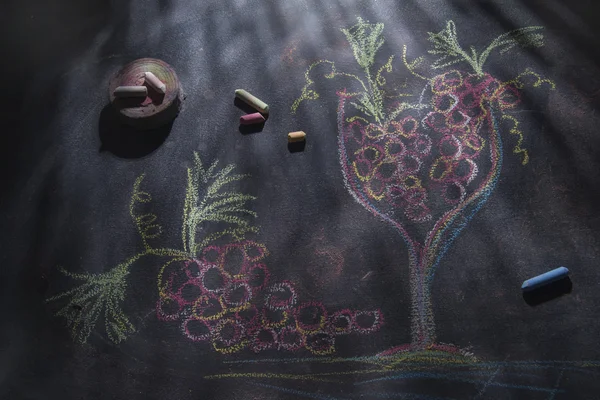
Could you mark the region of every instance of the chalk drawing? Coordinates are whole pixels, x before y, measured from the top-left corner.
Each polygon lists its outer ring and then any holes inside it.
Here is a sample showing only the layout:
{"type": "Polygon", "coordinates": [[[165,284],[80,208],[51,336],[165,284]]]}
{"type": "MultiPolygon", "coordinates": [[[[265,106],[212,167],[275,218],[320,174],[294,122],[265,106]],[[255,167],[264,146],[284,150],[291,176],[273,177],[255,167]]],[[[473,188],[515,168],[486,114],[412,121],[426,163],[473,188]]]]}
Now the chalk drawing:
{"type": "Polygon", "coordinates": [[[354,57],[363,76],[339,71],[333,61],[322,60],[310,65],[305,75],[306,83],[290,110],[295,113],[303,102],[320,98],[313,83],[325,68],[325,79],[341,79],[345,85],[338,90],[338,138],[339,158],[346,188],[358,203],[396,229],[408,247],[411,297],[411,344],[391,348],[382,354],[396,354],[399,360],[412,353],[423,355],[424,351],[446,353],[474,361],[474,355],[450,345],[441,345],[436,341],[434,317],[432,309],[431,285],[436,270],[454,240],[485,203],[495,188],[503,164],[503,139],[499,128],[507,126],[515,144],[513,151],[524,165],[529,162],[529,156],[517,116],[511,113],[521,105],[521,94],[526,85],[554,89],[554,84],[528,69],[506,83],[485,72],[484,65],[494,50],[501,56],[515,47],[529,48],[543,45],[542,27],[536,26],[522,28],[500,35],[480,52],[472,46],[466,50],[460,44],[454,22],[448,21],[442,31],[429,34],[431,63],[423,56],[409,61],[407,47],[403,46],[401,60],[412,78],[424,83],[423,89],[413,93],[400,93],[388,84],[394,58],[385,56],[383,64],[377,64],[377,55],[384,43],[383,23],[372,24],[358,17],[358,22],[350,28],[342,30],[352,48],[354,57]],[[471,69],[455,69],[460,65],[471,69]]]}
{"type": "MultiPolygon", "coordinates": [[[[320,98],[314,86],[318,71],[326,70],[323,78],[346,80],[348,84],[338,89],[338,142],[340,164],[346,187],[357,202],[397,230],[409,249],[412,341],[369,356],[335,357],[335,343],[341,335],[373,333],[380,329],[384,320],[381,310],[330,310],[320,301],[304,301],[293,281],[274,281],[266,263],[267,247],[247,237],[258,230],[250,221],[258,216],[248,207],[254,197],[231,188],[247,176],[234,173],[234,165],[219,168],[217,162],[205,168],[196,153],[188,175],[181,233],[181,248],[162,248],[152,245],[164,233],[157,215],[143,210],[153,199],[141,188],[144,175],[135,180],[129,212],[142,240],[143,250],[103,274],[75,273],[60,269],[67,276],[82,283],[47,300],[67,302],[56,314],[65,317],[76,341],[86,342],[102,313],[108,338],[117,344],[135,332],[135,328],[122,309],[132,266],[147,255],[164,259],[157,272],[156,316],[166,323],[179,324],[183,336],[192,342],[202,344],[226,355],[247,349],[259,353],[265,350],[300,352],[298,358],[287,355],[226,360],[228,372],[203,377],[212,380],[236,379],[264,389],[304,398],[325,399],[356,398],[352,389],[367,390],[370,397],[437,400],[445,398],[405,391],[413,381],[473,385],[473,395],[483,397],[489,388],[497,387],[527,394],[546,394],[552,399],[566,391],[559,386],[573,373],[599,379],[600,361],[479,361],[470,350],[436,340],[431,291],[434,274],[454,240],[490,197],[503,167],[503,139],[514,142],[513,152],[524,166],[530,160],[516,111],[526,86],[554,89],[554,83],[527,69],[512,80],[503,82],[485,72],[484,66],[493,50],[502,55],[514,47],[534,47],[543,45],[542,27],[521,28],[499,36],[480,52],[471,46],[467,51],[459,43],[455,24],[450,20],[441,32],[429,34],[434,60],[428,63],[424,56],[409,60],[406,45],[399,57],[409,76],[425,85],[417,93],[403,93],[390,86],[394,55],[378,66],[377,57],[384,42],[382,24],[372,24],[360,18],[355,26],[343,30],[363,76],[339,71],[333,61],[323,60],[310,65],[305,75],[306,83],[291,110],[295,113],[303,102],[320,98]],[[538,379],[555,370],[558,376],[552,385],[538,379]],[[226,228],[214,231],[210,228],[215,222],[226,228]],[[330,396],[317,383],[333,388],[330,396]],[[509,136],[502,138],[501,128],[507,128],[509,136]]],[[[331,268],[342,268],[336,258],[331,268]]]]}
{"type": "Polygon", "coordinates": [[[513,396],[530,397],[542,394],[552,398],[557,395],[568,393],[566,389],[560,388],[560,383],[567,373],[574,377],[582,375],[594,380],[600,376],[600,361],[526,361],[468,362],[463,358],[436,362],[431,360],[411,359],[392,367],[386,362],[397,360],[397,354],[341,358],[328,356],[320,357],[243,359],[226,361],[230,372],[205,376],[205,379],[217,380],[242,379],[236,384],[248,383],[295,394],[300,397],[324,396],[328,398],[355,398],[357,390],[363,394],[366,387],[369,392],[369,398],[407,398],[439,399],[440,397],[406,391],[420,387],[426,382],[439,385],[447,389],[446,393],[452,395],[451,385],[472,386],[472,398],[489,398],[485,394],[485,389],[500,388],[510,391],[513,396]],[[248,372],[248,364],[262,365],[261,372],[248,372]],[[327,364],[326,372],[307,372],[324,370],[319,365],[323,367],[327,364]],[[299,387],[296,382],[312,382],[299,387]],[[548,379],[549,374],[557,376],[556,380],[548,379]],[[285,373],[281,372],[282,364],[286,364],[285,373]],[[294,372],[294,364],[299,364],[294,372]],[[323,381],[327,385],[317,385],[323,381]]]}
{"type": "MultiPolygon", "coordinates": [[[[163,231],[156,214],[144,211],[145,206],[152,201],[151,195],[142,189],[144,174],[134,182],[129,212],[143,243],[143,250],[117,266],[101,274],[73,273],[60,268],[67,277],[84,282],[74,288],[50,297],[48,301],[67,301],[57,315],[65,317],[76,341],[83,343],[87,341],[100,316],[104,315],[106,334],[111,341],[119,343],[135,332],[135,327],[122,308],[128,285],[127,278],[134,263],[146,256],[168,258],[158,267],[157,276],[156,316],[160,320],[169,323],[179,324],[182,335],[193,342],[208,342],[218,353],[231,354],[247,348],[255,352],[271,349],[290,351],[306,350],[315,355],[332,354],[335,350],[336,337],[341,335],[373,333],[382,327],[383,317],[379,310],[343,310],[331,313],[321,302],[301,302],[295,284],[290,281],[272,282],[270,272],[264,261],[268,253],[266,246],[246,237],[258,230],[250,221],[258,215],[248,207],[255,197],[235,190],[234,184],[248,177],[235,172],[235,165],[230,165],[220,168],[216,162],[205,168],[198,154],[194,153],[193,165],[187,169],[187,185],[183,207],[180,249],[154,247],[151,242],[160,238],[163,231]],[[220,229],[211,230],[216,223],[220,229]]],[[[340,268],[336,259],[332,268],[340,268]]]]}

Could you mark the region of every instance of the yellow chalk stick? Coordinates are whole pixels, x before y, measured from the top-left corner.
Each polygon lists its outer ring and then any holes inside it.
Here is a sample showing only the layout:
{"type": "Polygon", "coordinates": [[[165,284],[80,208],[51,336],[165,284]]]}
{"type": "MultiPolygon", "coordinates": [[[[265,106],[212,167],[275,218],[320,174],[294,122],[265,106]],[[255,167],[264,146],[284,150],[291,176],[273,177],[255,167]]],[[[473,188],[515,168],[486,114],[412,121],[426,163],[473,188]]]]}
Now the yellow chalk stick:
{"type": "Polygon", "coordinates": [[[265,103],[256,97],[246,91],[242,89],[237,89],[235,92],[236,97],[243,101],[263,114],[267,114],[269,111],[269,106],[265,103]]]}

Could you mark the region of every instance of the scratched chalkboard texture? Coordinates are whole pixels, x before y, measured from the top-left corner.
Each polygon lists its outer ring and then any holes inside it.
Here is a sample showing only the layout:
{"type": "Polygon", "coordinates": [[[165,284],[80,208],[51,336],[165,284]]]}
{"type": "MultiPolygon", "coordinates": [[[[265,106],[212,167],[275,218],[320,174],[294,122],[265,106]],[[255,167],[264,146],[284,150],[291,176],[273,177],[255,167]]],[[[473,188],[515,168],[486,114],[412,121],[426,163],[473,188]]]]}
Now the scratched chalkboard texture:
{"type": "Polygon", "coordinates": [[[1,4],[3,83],[0,216],[2,325],[0,332],[0,398],[14,399],[599,399],[599,312],[600,200],[600,79],[597,24],[598,8],[593,1],[291,0],[122,0],[58,1],[23,0],[1,4]],[[143,56],[164,60],[176,70],[184,96],[182,111],[172,123],[139,133],[121,124],[107,101],[109,80],[124,65],[143,56]],[[239,119],[249,108],[234,100],[234,91],[242,87],[270,105],[265,125],[239,128],[239,119]],[[560,266],[570,268],[571,278],[525,297],[519,288],[524,280],[560,266]],[[307,133],[306,143],[288,145],[287,133],[301,130],[307,133]]]}

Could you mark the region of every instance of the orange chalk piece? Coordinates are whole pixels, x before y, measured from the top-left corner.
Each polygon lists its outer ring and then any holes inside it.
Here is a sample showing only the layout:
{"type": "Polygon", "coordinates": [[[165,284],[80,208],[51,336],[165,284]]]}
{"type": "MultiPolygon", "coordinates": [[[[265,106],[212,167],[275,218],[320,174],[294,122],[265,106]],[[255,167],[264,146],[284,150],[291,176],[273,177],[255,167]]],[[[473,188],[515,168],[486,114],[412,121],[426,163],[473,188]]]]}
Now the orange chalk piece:
{"type": "Polygon", "coordinates": [[[161,94],[166,94],[166,85],[155,75],[151,72],[145,72],[145,82],[150,86],[156,91],[161,94]]]}
{"type": "Polygon", "coordinates": [[[265,122],[265,117],[260,113],[254,113],[250,114],[244,115],[240,117],[240,125],[246,125],[259,124],[265,122]]]}
{"type": "Polygon", "coordinates": [[[302,131],[298,131],[294,132],[288,133],[288,142],[292,143],[295,142],[300,142],[305,140],[306,138],[306,133],[302,131]]]}
{"type": "Polygon", "coordinates": [[[114,91],[114,95],[118,98],[141,97],[146,97],[148,94],[148,89],[144,86],[118,86],[114,91]]]}

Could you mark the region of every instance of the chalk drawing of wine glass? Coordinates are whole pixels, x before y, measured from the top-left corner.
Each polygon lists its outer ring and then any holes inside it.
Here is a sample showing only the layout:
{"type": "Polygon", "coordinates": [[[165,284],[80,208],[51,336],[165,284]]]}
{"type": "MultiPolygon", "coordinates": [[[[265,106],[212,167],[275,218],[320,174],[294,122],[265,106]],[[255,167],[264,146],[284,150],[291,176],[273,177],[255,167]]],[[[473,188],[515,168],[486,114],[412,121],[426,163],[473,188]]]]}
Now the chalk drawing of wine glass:
{"type": "Polygon", "coordinates": [[[302,101],[320,98],[314,88],[312,70],[318,66],[330,68],[325,79],[344,78],[359,90],[338,89],[338,140],[339,158],[345,185],[354,199],[366,209],[395,228],[407,245],[409,256],[411,310],[411,343],[387,350],[380,355],[415,353],[432,350],[463,357],[472,357],[469,353],[451,345],[436,342],[434,314],[432,310],[431,287],[436,269],[455,239],[485,203],[494,189],[502,168],[503,150],[501,125],[518,138],[513,152],[520,155],[524,165],[528,160],[527,150],[521,148],[523,137],[518,120],[509,112],[520,104],[521,89],[528,83],[536,87],[554,85],[528,69],[510,82],[504,82],[484,72],[483,65],[492,51],[498,49],[501,54],[516,46],[533,47],[542,45],[541,27],[521,28],[499,36],[479,54],[473,47],[468,54],[459,44],[455,24],[449,20],[442,32],[429,34],[433,54],[438,58],[429,66],[438,74],[430,78],[416,71],[424,62],[423,56],[408,63],[405,46],[402,56],[403,62],[413,78],[423,80],[424,86],[420,93],[395,96],[401,99],[418,97],[418,101],[388,101],[390,91],[384,76],[392,71],[393,56],[379,68],[375,66],[377,53],[383,44],[383,24],[371,24],[359,18],[357,24],[348,29],[342,29],[351,46],[357,63],[364,72],[364,77],[338,71],[332,61],[322,60],[311,65],[306,74],[306,84],[299,99],[291,106],[294,113],[302,101]],[[471,70],[448,68],[460,63],[469,65],[471,70]]]}

